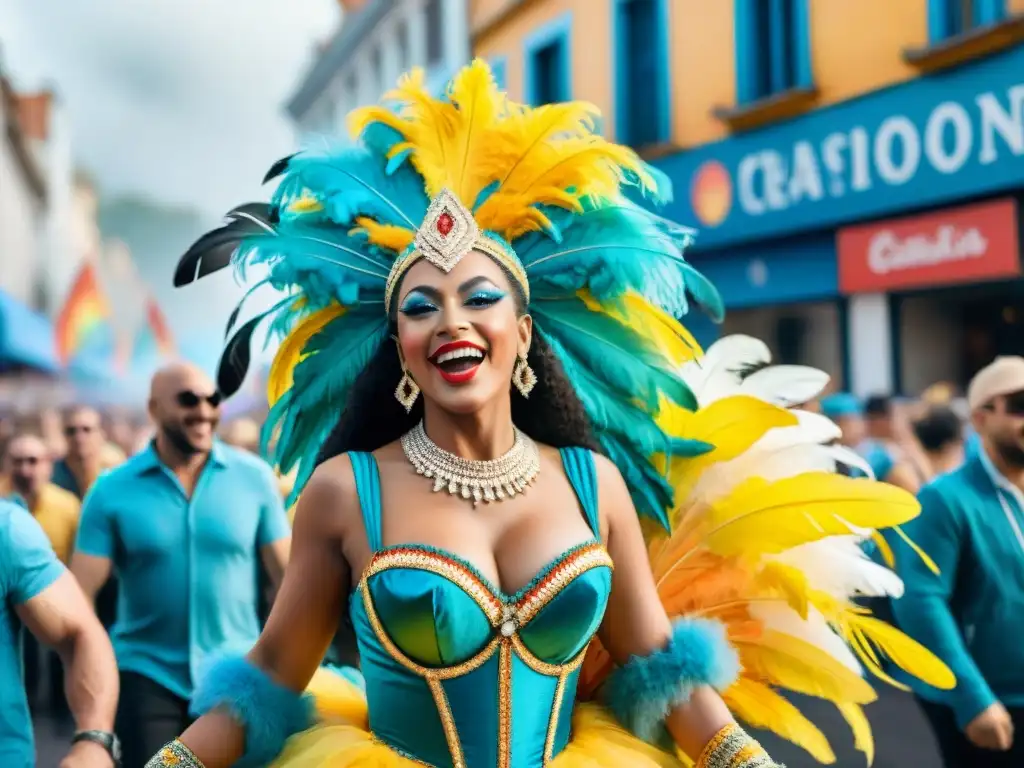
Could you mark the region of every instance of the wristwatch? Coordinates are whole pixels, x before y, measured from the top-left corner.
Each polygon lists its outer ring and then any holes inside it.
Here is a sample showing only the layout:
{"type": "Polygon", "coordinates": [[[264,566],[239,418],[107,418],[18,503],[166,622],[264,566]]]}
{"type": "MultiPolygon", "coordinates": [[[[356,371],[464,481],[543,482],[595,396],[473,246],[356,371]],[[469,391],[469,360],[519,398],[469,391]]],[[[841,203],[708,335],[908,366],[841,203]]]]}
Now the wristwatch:
{"type": "Polygon", "coordinates": [[[120,768],[121,764],[121,745],[119,740],[113,732],[95,730],[76,731],[72,739],[72,744],[83,741],[87,741],[95,743],[103,747],[110,755],[116,768],[120,768]]]}

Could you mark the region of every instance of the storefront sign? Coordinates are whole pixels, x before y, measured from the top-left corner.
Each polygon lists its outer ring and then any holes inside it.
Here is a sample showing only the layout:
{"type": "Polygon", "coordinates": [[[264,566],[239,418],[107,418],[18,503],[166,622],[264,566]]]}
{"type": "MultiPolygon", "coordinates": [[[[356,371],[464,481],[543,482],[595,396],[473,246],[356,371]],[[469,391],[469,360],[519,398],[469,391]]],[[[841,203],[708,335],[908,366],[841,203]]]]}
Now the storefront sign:
{"type": "Polygon", "coordinates": [[[954,208],[922,216],[873,223],[840,230],[837,237],[840,288],[843,293],[886,292],[931,286],[986,281],[1020,274],[1017,205],[1013,199],[954,208]]]}
{"type": "Polygon", "coordinates": [[[835,225],[1024,186],[1024,45],[1003,54],[906,83],[753,132],[672,156],[657,164],[674,181],[676,201],[669,208],[670,218],[701,227],[698,248],[713,247],[835,225]]]}

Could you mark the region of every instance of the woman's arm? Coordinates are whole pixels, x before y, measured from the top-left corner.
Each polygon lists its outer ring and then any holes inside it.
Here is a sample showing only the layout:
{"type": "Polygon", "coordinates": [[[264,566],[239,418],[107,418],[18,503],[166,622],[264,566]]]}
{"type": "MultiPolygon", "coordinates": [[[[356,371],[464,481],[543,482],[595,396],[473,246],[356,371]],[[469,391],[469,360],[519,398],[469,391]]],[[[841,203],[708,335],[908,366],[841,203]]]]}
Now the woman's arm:
{"type": "MultiPolygon", "coordinates": [[[[280,685],[295,692],[303,691],[316,671],[336,631],[348,599],[350,570],[343,553],[343,543],[358,503],[349,460],[341,457],[321,466],[314,474],[299,501],[295,518],[290,557],[281,587],[262,635],[248,656],[248,661],[280,685]]],[[[246,751],[244,728],[225,709],[216,709],[197,720],[181,737],[180,741],[208,768],[226,768],[236,762],[246,751]]]]}
{"type": "MultiPolygon", "coordinates": [[[[646,657],[665,648],[672,638],[672,625],[662,605],[652,575],[649,558],[637,515],[622,477],[610,461],[597,456],[600,510],[607,527],[607,547],[615,567],[611,596],[600,632],[601,643],[618,665],[625,665],[633,656],[646,657]]],[[[703,686],[694,691],[687,702],[672,707],[664,723],[677,745],[691,758],[696,759],[708,743],[726,726],[735,721],[720,697],[711,687],[703,686]]]]}

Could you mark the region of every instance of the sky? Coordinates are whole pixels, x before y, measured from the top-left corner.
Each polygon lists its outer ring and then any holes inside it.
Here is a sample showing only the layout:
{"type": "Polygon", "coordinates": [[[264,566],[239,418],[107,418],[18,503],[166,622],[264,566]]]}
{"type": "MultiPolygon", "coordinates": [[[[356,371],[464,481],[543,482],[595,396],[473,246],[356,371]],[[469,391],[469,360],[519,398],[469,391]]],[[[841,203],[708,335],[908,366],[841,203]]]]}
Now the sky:
{"type": "Polygon", "coordinates": [[[0,0],[0,62],[19,91],[51,84],[65,106],[77,161],[98,183],[104,194],[140,193],[165,203],[191,205],[218,218],[235,204],[259,196],[262,176],[271,163],[295,149],[295,135],[283,107],[310,63],[315,44],[330,37],[341,19],[336,0],[47,0],[0,0]]]}

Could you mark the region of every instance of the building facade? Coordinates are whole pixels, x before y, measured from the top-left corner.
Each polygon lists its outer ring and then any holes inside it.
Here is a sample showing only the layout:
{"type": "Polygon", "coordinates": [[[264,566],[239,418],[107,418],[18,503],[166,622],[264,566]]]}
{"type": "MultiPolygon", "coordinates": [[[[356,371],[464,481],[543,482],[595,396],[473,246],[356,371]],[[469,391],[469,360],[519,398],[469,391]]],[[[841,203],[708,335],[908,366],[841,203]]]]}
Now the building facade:
{"type": "Polygon", "coordinates": [[[378,101],[382,94],[394,86],[400,75],[413,67],[423,67],[432,88],[437,91],[442,89],[454,71],[468,60],[467,0],[352,0],[342,3],[342,23],[329,41],[322,45],[287,105],[287,110],[295,122],[301,140],[323,135],[347,137],[346,116],[352,109],[378,101]]]}
{"type": "Polygon", "coordinates": [[[711,4],[697,0],[473,0],[469,11],[474,53],[489,60],[513,97],[531,103],[584,98],[601,108],[605,134],[632,145],[673,180],[674,198],[666,214],[701,230],[690,259],[723,291],[729,315],[721,328],[690,317],[688,321],[705,343],[719,333],[747,332],[767,340],[779,362],[814,364],[832,373],[837,383],[861,394],[889,392],[917,393],[938,379],[962,384],[995,354],[1024,353],[1024,309],[1019,248],[1020,201],[1024,180],[1024,0],[730,0],[711,4]]]}

